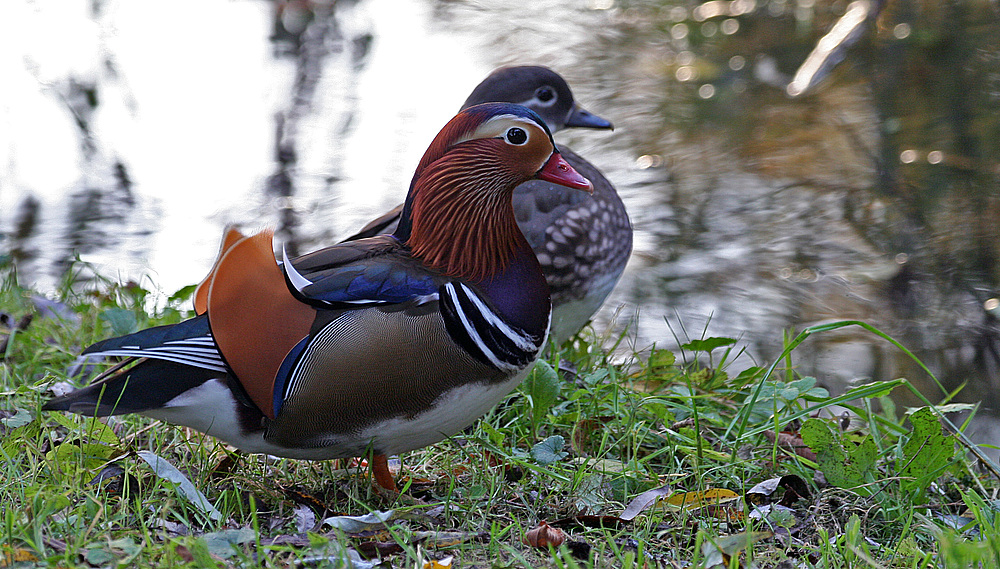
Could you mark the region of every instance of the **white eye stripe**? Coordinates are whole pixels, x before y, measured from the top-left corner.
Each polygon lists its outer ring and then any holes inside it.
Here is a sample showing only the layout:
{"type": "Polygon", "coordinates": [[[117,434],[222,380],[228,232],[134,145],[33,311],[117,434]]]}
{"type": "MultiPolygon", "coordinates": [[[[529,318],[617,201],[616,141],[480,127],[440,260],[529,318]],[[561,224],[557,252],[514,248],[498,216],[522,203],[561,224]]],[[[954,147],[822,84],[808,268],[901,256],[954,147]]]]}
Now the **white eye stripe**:
{"type": "Polygon", "coordinates": [[[537,123],[530,119],[515,115],[508,115],[498,115],[488,120],[466,136],[456,140],[454,144],[476,139],[495,138],[505,138],[507,131],[512,127],[516,126],[522,128],[529,136],[533,129],[542,130],[537,123]]]}
{"type": "Polygon", "coordinates": [[[553,102],[558,99],[558,94],[555,89],[550,86],[546,85],[537,89],[534,94],[537,99],[544,103],[548,103],[553,102]]]}
{"type": "Polygon", "coordinates": [[[517,102],[517,104],[534,109],[551,107],[557,103],[559,99],[558,94],[555,90],[550,88],[551,97],[547,100],[543,100],[539,96],[539,90],[536,90],[532,97],[526,100],[517,102]]]}
{"type": "Polygon", "coordinates": [[[545,108],[553,106],[557,102],[557,98],[554,97],[546,101],[543,101],[537,98],[531,99],[535,102],[534,105],[525,105],[530,107],[532,106],[536,106],[539,108],[545,108]]]}

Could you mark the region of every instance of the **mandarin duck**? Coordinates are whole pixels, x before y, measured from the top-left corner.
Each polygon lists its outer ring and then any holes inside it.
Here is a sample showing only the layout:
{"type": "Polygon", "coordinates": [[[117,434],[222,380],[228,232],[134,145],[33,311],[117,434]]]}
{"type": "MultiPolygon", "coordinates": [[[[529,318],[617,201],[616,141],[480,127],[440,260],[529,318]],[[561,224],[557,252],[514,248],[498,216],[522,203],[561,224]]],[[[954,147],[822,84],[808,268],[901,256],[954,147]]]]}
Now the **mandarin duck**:
{"type": "MultiPolygon", "coordinates": [[[[558,149],[568,163],[592,182],[594,187],[592,196],[543,180],[531,180],[518,186],[513,195],[514,211],[518,224],[538,258],[550,288],[553,310],[550,336],[558,345],[576,334],[601,306],[621,276],[632,250],[632,227],[623,203],[614,187],[596,167],[561,144],[558,149]]],[[[560,75],[543,66],[516,66],[497,69],[475,88],[462,108],[488,102],[506,102],[519,104],[535,110],[553,133],[568,127],[610,129],[614,126],[608,121],[585,110],[577,104],[567,83],[560,75]]],[[[370,223],[347,240],[368,237],[393,230],[402,209],[401,205],[370,223]]]]}
{"type": "Polygon", "coordinates": [[[550,293],[536,257],[516,224],[510,195],[519,183],[535,178],[589,193],[592,185],[561,158],[544,121],[528,108],[510,104],[483,104],[463,110],[442,129],[419,162],[395,232],[340,244],[276,263],[270,230],[248,237],[229,229],[214,267],[195,293],[196,318],[100,342],[83,351],[89,356],[126,358],[87,386],[47,402],[43,408],[96,416],[135,413],[202,431],[245,451],[299,459],[325,459],[362,456],[371,450],[377,483],[395,489],[384,458],[435,443],[464,429],[508,394],[527,373],[543,345],[550,322],[550,293]]]}

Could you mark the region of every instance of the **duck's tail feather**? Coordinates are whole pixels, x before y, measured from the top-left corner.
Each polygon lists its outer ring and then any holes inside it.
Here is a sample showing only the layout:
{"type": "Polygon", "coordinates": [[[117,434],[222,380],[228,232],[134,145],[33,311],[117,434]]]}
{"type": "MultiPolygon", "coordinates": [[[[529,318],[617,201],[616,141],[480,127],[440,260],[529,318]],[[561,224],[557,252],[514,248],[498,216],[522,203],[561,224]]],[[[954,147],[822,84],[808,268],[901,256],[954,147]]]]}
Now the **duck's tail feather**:
{"type": "Polygon", "coordinates": [[[211,379],[221,377],[218,372],[164,360],[141,358],[129,358],[101,375],[92,384],[44,403],[42,409],[48,411],[66,411],[89,416],[106,416],[141,412],[166,406],[168,402],[181,394],[202,384],[211,379]]]}
{"type": "Polygon", "coordinates": [[[177,324],[154,327],[124,336],[101,341],[84,350],[83,356],[109,356],[146,358],[164,360],[222,373],[226,373],[228,369],[213,339],[208,323],[208,317],[203,315],[177,324]]]}
{"type": "Polygon", "coordinates": [[[95,357],[122,357],[126,359],[96,377],[90,385],[49,401],[43,406],[43,410],[61,410],[92,416],[103,416],[140,412],[161,407],[175,397],[212,379],[229,376],[228,369],[213,340],[206,316],[201,316],[177,324],[155,327],[124,336],[101,341],[87,348],[81,357],[91,363],[95,357]]]}

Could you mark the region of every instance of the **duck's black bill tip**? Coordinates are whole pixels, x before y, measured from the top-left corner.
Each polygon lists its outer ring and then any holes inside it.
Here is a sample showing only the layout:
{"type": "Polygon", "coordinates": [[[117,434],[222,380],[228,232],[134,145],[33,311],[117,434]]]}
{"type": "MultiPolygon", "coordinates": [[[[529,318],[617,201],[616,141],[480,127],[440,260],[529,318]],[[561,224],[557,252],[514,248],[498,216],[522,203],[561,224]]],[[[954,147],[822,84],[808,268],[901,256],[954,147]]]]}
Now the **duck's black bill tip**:
{"type": "Polygon", "coordinates": [[[613,130],[614,126],[611,122],[586,110],[579,106],[574,106],[573,110],[565,123],[566,127],[601,129],[613,130]]]}

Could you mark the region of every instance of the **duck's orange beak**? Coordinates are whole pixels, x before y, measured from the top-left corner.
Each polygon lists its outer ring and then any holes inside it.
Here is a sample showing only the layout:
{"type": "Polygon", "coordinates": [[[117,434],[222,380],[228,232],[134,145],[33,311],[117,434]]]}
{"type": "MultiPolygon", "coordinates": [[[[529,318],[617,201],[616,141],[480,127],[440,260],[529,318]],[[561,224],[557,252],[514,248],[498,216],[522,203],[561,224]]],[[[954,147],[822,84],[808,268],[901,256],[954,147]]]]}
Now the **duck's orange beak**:
{"type": "Polygon", "coordinates": [[[575,170],[559,153],[554,151],[549,159],[540,171],[536,174],[536,178],[560,185],[593,193],[593,186],[590,181],[575,170]]]}

